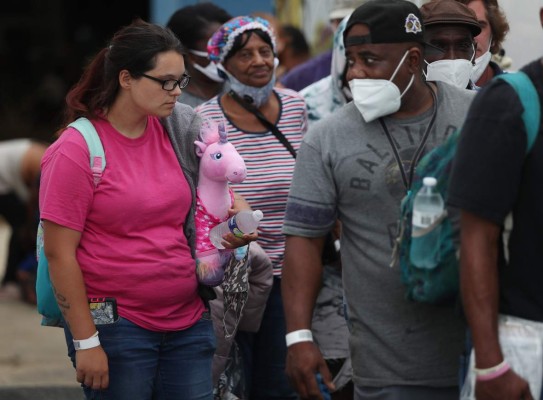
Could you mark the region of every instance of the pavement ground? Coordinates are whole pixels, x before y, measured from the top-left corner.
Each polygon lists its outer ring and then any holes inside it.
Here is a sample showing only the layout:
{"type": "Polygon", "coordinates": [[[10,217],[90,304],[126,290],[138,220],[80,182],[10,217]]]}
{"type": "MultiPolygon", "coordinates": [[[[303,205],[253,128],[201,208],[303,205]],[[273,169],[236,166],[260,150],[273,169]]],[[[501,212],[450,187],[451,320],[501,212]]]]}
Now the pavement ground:
{"type": "MultiPolygon", "coordinates": [[[[0,400],[83,400],[82,392],[75,380],[75,372],[67,355],[63,330],[59,328],[45,327],[40,326],[41,319],[35,307],[25,303],[21,300],[18,288],[14,285],[1,288],[0,295],[0,400]]],[[[4,223],[0,221],[0,281],[3,276],[5,267],[6,243],[9,236],[9,231],[4,223]]]]}

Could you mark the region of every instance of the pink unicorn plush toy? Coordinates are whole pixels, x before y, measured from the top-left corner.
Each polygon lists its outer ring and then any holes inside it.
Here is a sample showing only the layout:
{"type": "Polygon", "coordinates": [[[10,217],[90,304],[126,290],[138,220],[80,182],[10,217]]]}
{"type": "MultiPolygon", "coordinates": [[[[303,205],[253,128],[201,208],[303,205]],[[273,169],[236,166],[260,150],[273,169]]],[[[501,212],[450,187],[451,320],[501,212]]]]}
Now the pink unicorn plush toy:
{"type": "Polygon", "coordinates": [[[201,141],[195,141],[196,156],[200,157],[199,176],[197,191],[197,205],[195,215],[197,244],[196,249],[197,266],[196,271],[199,282],[209,286],[216,286],[222,283],[224,276],[224,268],[231,256],[232,250],[219,250],[210,242],[209,235],[211,229],[228,218],[228,211],[233,205],[233,194],[228,184],[229,182],[236,183],[242,182],[246,176],[246,169],[244,161],[232,144],[228,142],[226,129],[222,121],[218,125],[209,121],[204,121],[200,135],[201,141]]]}

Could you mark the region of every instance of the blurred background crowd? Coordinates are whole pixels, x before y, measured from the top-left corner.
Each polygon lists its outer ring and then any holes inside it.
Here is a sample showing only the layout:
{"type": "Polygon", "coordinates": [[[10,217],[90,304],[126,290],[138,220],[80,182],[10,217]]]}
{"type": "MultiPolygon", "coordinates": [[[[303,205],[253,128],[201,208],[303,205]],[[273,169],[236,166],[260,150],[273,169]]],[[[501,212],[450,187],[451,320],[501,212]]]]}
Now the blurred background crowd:
{"type": "MultiPolygon", "coordinates": [[[[165,25],[172,14],[179,8],[203,1],[193,0],[132,0],[128,8],[124,2],[99,0],[91,2],[62,0],[40,1],[10,1],[2,2],[0,15],[0,113],[1,139],[29,137],[50,141],[53,133],[58,128],[64,97],[68,90],[77,80],[87,60],[98,51],[118,28],[129,23],[136,17],[165,25]]],[[[308,47],[308,51],[299,60],[322,53],[331,47],[332,30],[327,16],[334,5],[334,0],[213,0],[231,15],[240,15],[259,12],[274,16],[279,24],[299,29],[308,47]]],[[[506,53],[513,61],[512,68],[519,67],[539,53],[536,39],[542,35],[537,23],[538,16],[530,12],[534,7],[515,7],[515,0],[503,0],[499,2],[507,15],[511,29],[504,46],[506,53]]],[[[412,0],[420,6],[425,0],[412,0]]],[[[538,0],[525,0],[534,3],[538,0]]],[[[290,34],[287,27],[285,34],[290,34]]]]}

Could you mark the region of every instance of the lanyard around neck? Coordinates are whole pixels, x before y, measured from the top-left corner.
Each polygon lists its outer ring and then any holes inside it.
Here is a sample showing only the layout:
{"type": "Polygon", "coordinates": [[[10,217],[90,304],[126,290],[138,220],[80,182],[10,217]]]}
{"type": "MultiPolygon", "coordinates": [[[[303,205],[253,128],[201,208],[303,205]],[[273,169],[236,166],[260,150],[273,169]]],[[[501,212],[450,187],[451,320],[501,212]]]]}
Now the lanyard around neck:
{"type": "Polygon", "coordinates": [[[387,127],[383,118],[379,118],[379,121],[384,132],[392,148],[395,159],[399,168],[404,186],[408,194],[411,189],[415,168],[421,157],[428,138],[431,130],[434,124],[437,112],[437,98],[431,87],[430,89],[433,99],[433,108],[431,118],[429,123],[413,157],[411,160],[411,164],[409,170],[409,176],[407,175],[397,147],[387,127]]]}

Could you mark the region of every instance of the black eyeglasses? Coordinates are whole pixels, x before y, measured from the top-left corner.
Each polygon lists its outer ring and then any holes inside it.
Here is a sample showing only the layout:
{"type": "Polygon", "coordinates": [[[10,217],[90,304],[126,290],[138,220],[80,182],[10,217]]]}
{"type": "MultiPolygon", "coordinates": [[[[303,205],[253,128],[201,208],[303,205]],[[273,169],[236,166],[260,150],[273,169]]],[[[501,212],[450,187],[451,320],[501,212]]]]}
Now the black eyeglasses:
{"type": "Polygon", "coordinates": [[[191,78],[188,74],[183,74],[180,80],[171,79],[167,80],[164,80],[142,73],[142,76],[154,81],[161,83],[163,89],[167,91],[173,91],[178,85],[180,89],[184,89],[189,83],[191,78]]]}

